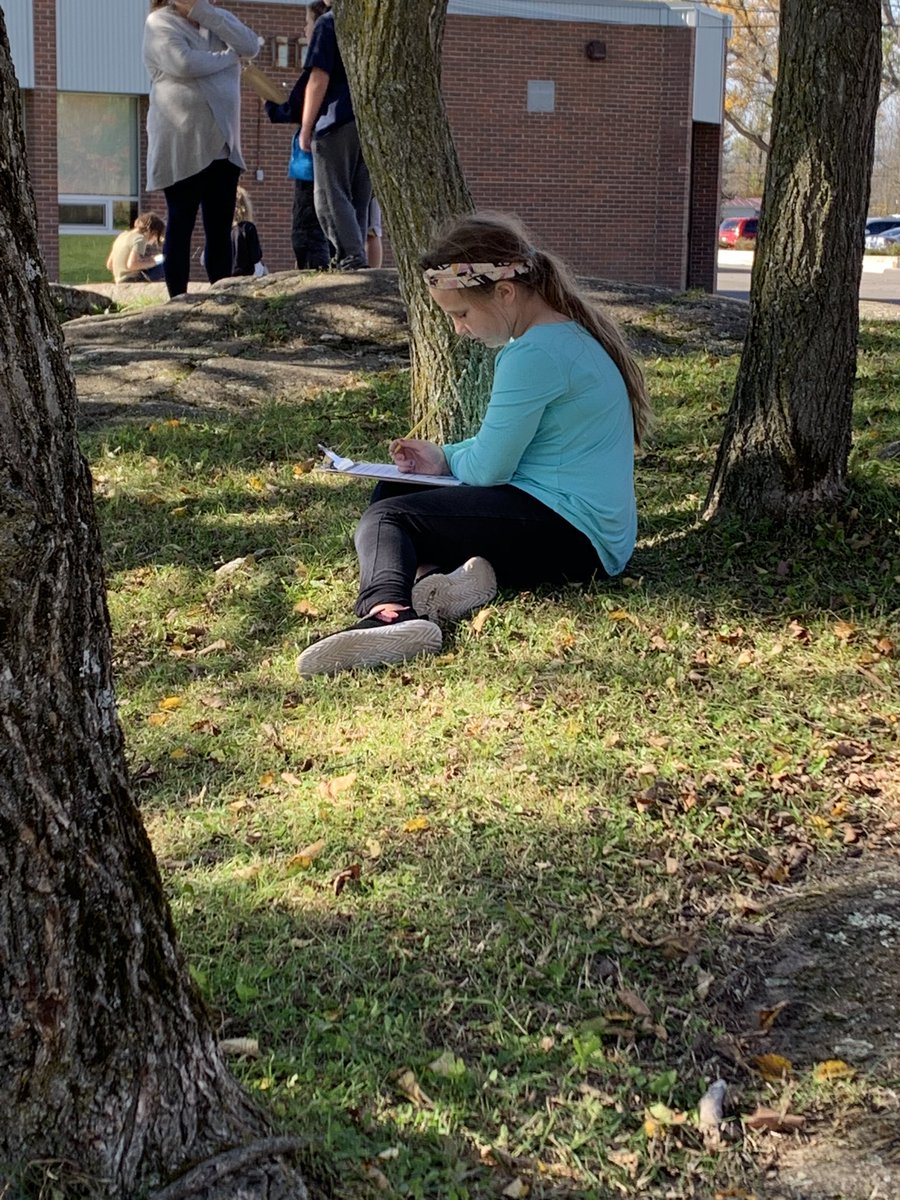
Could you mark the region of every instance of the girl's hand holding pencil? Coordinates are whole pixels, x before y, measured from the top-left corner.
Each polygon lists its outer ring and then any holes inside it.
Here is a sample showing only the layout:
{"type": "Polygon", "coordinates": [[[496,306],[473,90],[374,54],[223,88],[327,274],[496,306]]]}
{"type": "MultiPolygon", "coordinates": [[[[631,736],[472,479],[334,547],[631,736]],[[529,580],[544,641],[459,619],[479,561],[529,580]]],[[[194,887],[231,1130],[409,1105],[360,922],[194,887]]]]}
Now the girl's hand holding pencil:
{"type": "Polygon", "coordinates": [[[400,472],[435,475],[450,475],[451,473],[442,448],[434,443],[419,439],[407,437],[394,439],[389,445],[390,456],[400,472]]]}

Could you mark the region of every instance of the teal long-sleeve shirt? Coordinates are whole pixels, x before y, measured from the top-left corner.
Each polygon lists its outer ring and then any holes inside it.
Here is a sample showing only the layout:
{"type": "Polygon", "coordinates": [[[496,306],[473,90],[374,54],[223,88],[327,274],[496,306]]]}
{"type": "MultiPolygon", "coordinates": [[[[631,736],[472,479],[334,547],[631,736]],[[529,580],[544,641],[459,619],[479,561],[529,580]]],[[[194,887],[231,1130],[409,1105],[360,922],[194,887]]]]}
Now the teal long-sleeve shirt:
{"type": "Polygon", "coordinates": [[[523,490],[563,517],[590,539],[608,575],[618,575],[633,554],[637,525],[634,485],[634,436],[631,406],[623,377],[601,344],[574,321],[534,326],[502,348],[496,359],[490,401],[476,437],[442,447],[452,474],[467,484],[481,486],[510,484],[523,490]]]}

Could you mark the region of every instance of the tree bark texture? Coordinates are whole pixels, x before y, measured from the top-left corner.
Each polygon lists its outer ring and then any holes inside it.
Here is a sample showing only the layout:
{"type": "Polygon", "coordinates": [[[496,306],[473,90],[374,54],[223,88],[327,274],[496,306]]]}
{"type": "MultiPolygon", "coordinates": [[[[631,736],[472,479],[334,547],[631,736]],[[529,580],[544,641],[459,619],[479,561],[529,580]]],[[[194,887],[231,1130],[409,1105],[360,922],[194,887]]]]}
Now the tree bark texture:
{"type": "Polygon", "coordinates": [[[488,399],[494,352],[457,338],[444,315],[431,303],[418,266],[419,255],[427,248],[436,230],[449,219],[474,209],[454,146],[441,90],[441,49],[448,0],[335,0],[334,7],[338,40],[350,83],[364,155],[382,208],[398,269],[401,292],[409,314],[412,371],[411,390],[412,421],[422,422],[421,435],[446,442],[475,433],[488,399]]]}
{"type": "MultiPolygon", "coordinates": [[[[0,11],[0,561],[0,1068],[0,1194],[16,1193],[27,1179],[37,1195],[42,1168],[51,1163],[63,1193],[131,1199],[201,1163],[267,1136],[268,1125],[224,1067],[202,1004],[181,960],[154,856],[130,793],[111,675],[110,633],[89,471],[77,447],[75,390],[37,245],[34,207],[24,154],[18,93],[0,11]]],[[[273,1154],[246,1155],[240,1169],[218,1169],[218,1181],[193,1195],[306,1197],[281,1141],[273,1154]]]]}
{"type": "Polygon", "coordinates": [[[779,74],[774,99],[772,140],[751,289],[749,322],[742,359],[703,516],[726,513],[783,515],[800,514],[838,502],[844,493],[851,434],[852,400],[858,336],[858,297],[881,68],[880,0],[782,0],[779,74]]]}

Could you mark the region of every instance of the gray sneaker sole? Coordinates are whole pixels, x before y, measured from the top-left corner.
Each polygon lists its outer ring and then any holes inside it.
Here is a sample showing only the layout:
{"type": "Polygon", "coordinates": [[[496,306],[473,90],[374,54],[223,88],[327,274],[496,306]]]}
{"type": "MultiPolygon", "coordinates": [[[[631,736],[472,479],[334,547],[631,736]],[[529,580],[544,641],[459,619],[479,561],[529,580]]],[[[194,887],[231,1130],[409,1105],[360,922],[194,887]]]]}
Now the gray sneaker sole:
{"type": "Polygon", "coordinates": [[[412,594],[412,605],[416,612],[437,623],[447,623],[456,621],[488,603],[494,598],[497,592],[496,574],[488,561],[482,558],[474,558],[447,575],[438,573],[427,576],[414,586],[412,594]]]}
{"type": "Polygon", "coordinates": [[[430,620],[407,620],[398,625],[367,629],[352,629],[329,636],[310,646],[298,657],[296,667],[301,676],[336,673],[358,667],[373,667],[402,662],[420,655],[438,653],[442,646],[442,635],[437,625],[430,620]]]}

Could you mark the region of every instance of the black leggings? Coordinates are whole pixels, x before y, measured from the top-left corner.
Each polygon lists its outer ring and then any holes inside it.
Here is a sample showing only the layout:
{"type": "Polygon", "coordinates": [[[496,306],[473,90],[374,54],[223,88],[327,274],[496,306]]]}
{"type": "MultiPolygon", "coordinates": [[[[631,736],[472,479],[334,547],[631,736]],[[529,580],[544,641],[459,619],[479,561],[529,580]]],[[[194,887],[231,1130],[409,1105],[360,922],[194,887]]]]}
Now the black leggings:
{"type": "Polygon", "coordinates": [[[225,159],[218,159],[196,174],[164,188],[168,209],[164,251],[165,280],[170,297],[183,294],[187,291],[190,269],[190,247],[198,210],[201,210],[205,237],[204,262],[210,284],[231,275],[233,251],[231,233],[240,168],[225,159]]]}
{"type": "Polygon", "coordinates": [[[417,567],[428,564],[448,572],[473,556],[485,557],[493,566],[500,586],[521,591],[540,584],[587,581],[607,577],[591,541],[570,523],[530,495],[512,485],[441,487],[381,484],[355,530],[355,543],[360,565],[360,588],[356,606],[358,616],[366,616],[374,605],[388,603],[409,605],[417,567]]]}

